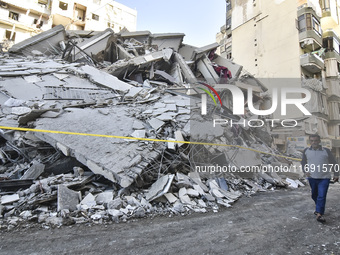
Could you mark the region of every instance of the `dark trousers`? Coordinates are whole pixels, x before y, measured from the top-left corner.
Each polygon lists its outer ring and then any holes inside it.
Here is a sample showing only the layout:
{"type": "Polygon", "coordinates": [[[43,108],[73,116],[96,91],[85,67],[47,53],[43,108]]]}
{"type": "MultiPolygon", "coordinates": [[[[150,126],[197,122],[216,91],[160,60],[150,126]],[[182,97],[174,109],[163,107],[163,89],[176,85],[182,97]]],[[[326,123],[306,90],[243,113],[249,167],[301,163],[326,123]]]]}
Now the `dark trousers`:
{"type": "Polygon", "coordinates": [[[311,189],[311,196],[315,203],[316,207],[315,211],[323,215],[325,211],[326,198],[327,192],[329,187],[330,179],[318,179],[310,178],[311,177],[308,178],[311,189]]]}

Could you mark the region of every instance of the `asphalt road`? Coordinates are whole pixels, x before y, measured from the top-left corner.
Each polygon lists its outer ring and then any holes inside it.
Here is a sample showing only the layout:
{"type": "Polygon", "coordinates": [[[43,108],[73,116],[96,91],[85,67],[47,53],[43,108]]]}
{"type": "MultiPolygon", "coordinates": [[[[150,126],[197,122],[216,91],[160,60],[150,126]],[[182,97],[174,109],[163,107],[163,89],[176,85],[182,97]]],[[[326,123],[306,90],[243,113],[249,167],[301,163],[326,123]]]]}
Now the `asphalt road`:
{"type": "Polygon", "coordinates": [[[44,229],[39,227],[15,229],[11,231],[2,231],[0,239],[0,254],[106,254],[229,254],[233,255],[242,254],[325,254],[340,254],[340,205],[339,201],[340,193],[340,183],[330,185],[325,215],[327,220],[325,224],[317,222],[313,214],[314,207],[308,186],[293,190],[287,189],[258,193],[250,197],[244,197],[235,203],[232,208],[225,208],[217,213],[193,214],[188,216],[162,217],[135,220],[124,223],[114,223],[106,225],[95,225],[81,224],[52,229],[44,229]]]}

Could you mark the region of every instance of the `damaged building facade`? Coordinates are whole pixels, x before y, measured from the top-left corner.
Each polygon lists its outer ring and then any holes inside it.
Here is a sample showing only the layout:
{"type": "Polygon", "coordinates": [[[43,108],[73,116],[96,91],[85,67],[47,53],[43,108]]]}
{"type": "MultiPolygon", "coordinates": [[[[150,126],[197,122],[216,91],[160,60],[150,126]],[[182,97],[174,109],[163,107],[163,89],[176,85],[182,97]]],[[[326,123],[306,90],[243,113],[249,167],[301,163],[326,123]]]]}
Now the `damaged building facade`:
{"type": "MultiPolygon", "coordinates": [[[[104,30],[109,27],[114,31],[118,32],[124,28],[130,31],[136,30],[137,11],[121,4],[115,1],[103,0],[88,0],[84,1],[64,0],[10,0],[2,0],[0,3],[0,35],[1,41],[7,41],[2,44],[8,44],[12,45],[22,41],[32,36],[52,28],[57,25],[63,24],[69,30],[81,30],[86,34],[93,30],[98,31],[104,30]]],[[[3,45],[5,49],[9,45],[3,45]]]]}
{"type": "Polygon", "coordinates": [[[89,37],[75,36],[60,25],[14,45],[6,54],[1,54],[0,89],[1,113],[0,117],[1,137],[0,198],[0,225],[10,229],[27,219],[47,226],[89,222],[125,221],[131,218],[152,215],[187,214],[193,212],[217,211],[221,208],[231,206],[240,196],[273,189],[278,186],[295,188],[304,184],[298,180],[302,173],[288,170],[295,162],[279,153],[274,144],[267,125],[254,127],[240,123],[261,120],[261,116],[253,114],[246,105],[243,113],[234,115],[232,95],[226,86],[232,86],[245,95],[251,87],[254,108],[259,109],[270,101],[270,96],[261,82],[242,70],[241,66],[214,53],[220,44],[215,43],[202,47],[183,44],[184,33],[156,34],[145,31],[115,33],[110,27],[89,37]],[[213,127],[213,119],[233,120],[233,125],[220,125],[213,127]],[[213,96],[207,98],[204,109],[202,98],[208,94],[213,96]]]}
{"type": "Polygon", "coordinates": [[[312,98],[307,106],[313,117],[307,118],[299,118],[300,129],[293,132],[279,129],[273,130],[277,145],[288,152],[290,144],[293,140],[300,151],[306,144],[308,134],[319,133],[323,140],[324,145],[332,148],[338,160],[340,159],[339,140],[340,135],[339,108],[339,65],[340,61],[339,48],[339,2],[334,0],[308,1],[301,0],[297,1],[276,1],[262,0],[250,1],[246,0],[240,1],[226,0],[226,23],[216,38],[220,45],[218,50],[220,55],[243,65],[247,71],[264,82],[270,90],[271,83],[265,80],[277,80],[281,79],[294,80],[294,86],[305,87],[312,93],[312,98]]]}

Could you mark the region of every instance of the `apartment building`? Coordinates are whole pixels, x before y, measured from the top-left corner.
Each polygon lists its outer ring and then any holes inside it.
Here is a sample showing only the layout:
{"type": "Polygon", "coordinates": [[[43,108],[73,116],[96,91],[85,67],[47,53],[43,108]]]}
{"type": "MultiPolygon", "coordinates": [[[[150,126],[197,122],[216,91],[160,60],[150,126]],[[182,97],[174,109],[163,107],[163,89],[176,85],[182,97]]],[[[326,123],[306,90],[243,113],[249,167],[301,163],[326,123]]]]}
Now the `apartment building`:
{"type": "Polygon", "coordinates": [[[279,80],[283,81],[284,86],[293,86],[307,88],[311,93],[311,99],[305,106],[312,113],[311,117],[295,115],[301,125],[299,129],[273,129],[278,145],[284,147],[289,140],[304,141],[305,145],[309,134],[316,133],[320,134],[325,144],[333,149],[339,159],[340,157],[340,94],[339,71],[340,57],[339,53],[340,33],[340,0],[332,0],[226,0],[226,24],[221,27],[221,31],[217,36],[217,40],[220,44],[219,53],[220,55],[243,65],[246,70],[257,78],[262,79],[265,85],[269,88],[279,80]]]}
{"type": "Polygon", "coordinates": [[[125,27],[130,31],[136,31],[137,11],[121,4],[115,1],[107,0],[17,0],[0,0],[0,35],[1,41],[8,40],[17,43],[43,31],[47,30],[57,25],[63,24],[67,30],[84,30],[89,31],[93,30],[100,31],[104,30],[109,27],[118,32],[125,27]]]}

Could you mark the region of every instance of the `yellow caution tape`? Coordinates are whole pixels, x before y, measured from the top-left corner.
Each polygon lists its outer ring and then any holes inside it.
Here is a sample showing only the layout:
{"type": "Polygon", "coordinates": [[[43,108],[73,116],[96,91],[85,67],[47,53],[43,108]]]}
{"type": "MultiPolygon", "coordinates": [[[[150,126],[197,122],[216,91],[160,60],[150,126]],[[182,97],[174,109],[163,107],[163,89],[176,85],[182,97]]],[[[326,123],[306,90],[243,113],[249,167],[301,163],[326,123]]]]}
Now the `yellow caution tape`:
{"type": "Polygon", "coordinates": [[[23,131],[30,131],[34,132],[51,133],[59,134],[76,135],[87,136],[100,137],[111,138],[124,139],[133,140],[150,141],[159,142],[180,143],[187,144],[206,145],[215,146],[234,147],[242,149],[244,149],[268,155],[272,155],[272,156],[284,158],[297,161],[301,161],[301,159],[297,158],[290,157],[264,152],[254,149],[241,146],[237,145],[219,144],[213,143],[198,142],[186,141],[166,140],[162,139],[140,138],[122,136],[106,135],[98,134],[84,133],[70,132],[62,131],[44,130],[38,129],[24,128],[14,127],[0,126],[0,129],[12,130],[23,131]]]}

